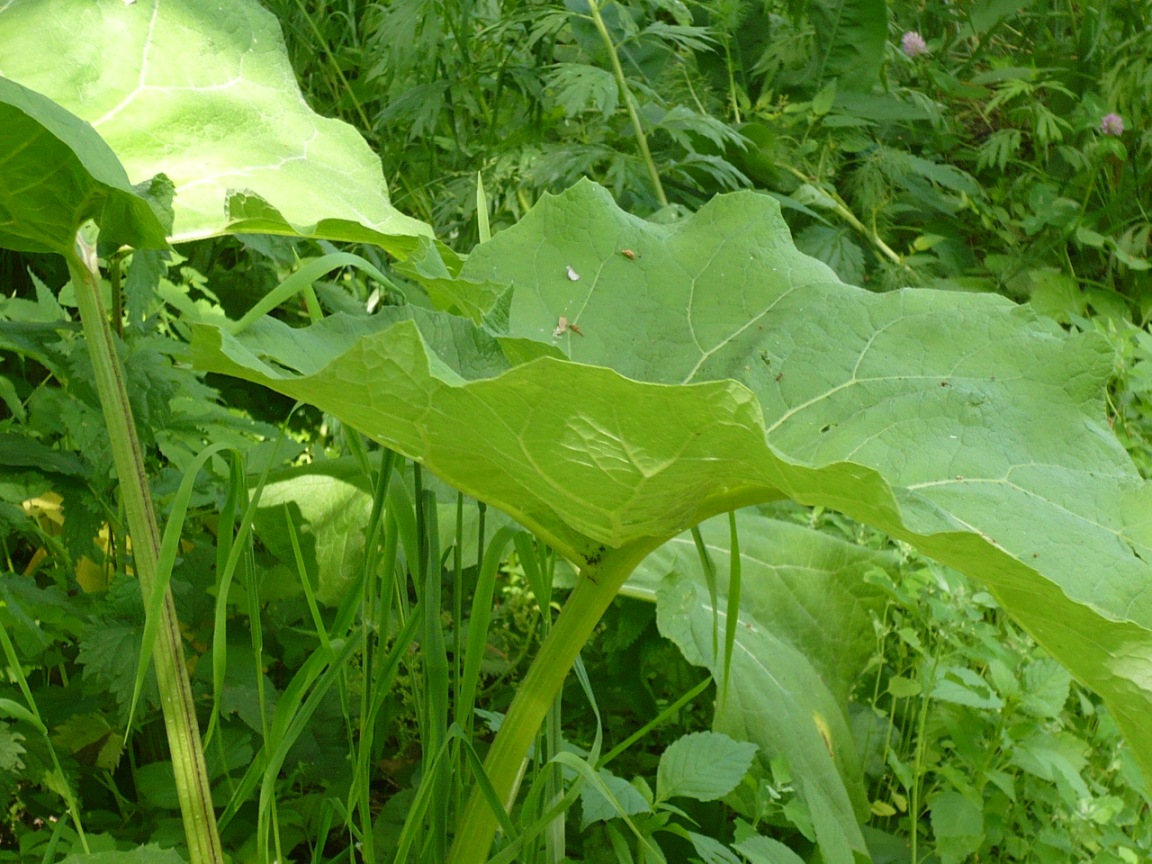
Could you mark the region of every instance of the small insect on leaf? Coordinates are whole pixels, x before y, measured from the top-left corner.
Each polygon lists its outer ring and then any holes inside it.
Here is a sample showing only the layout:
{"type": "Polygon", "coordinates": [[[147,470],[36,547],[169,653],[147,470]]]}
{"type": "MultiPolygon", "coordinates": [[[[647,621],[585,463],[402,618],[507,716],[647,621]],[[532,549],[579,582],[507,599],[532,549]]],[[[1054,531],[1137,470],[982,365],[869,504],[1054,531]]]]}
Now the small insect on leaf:
{"type": "Polygon", "coordinates": [[[621,254],[633,261],[637,259],[637,254],[633,250],[625,248],[621,250],[621,254]]]}
{"type": "Polygon", "coordinates": [[[553,337],[559,337],[570,331],[580,336],[584,335],[581,329],[576,325],[569,322],[566,316],[559,316],[557,327],[553,331],[553,337]]]}
{"type": "Polygon", "coordinates": [[[580,280],[580,276],[571,265],[566,265],[568,279],[574,282],[580,280]]]}

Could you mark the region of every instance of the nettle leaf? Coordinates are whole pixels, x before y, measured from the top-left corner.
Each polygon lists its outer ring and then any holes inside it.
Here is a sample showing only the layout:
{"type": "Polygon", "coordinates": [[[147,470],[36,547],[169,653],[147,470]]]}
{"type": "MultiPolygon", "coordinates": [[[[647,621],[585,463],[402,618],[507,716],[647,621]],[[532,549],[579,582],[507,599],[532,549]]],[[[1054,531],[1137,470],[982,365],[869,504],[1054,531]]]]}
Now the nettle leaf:
{"type": "MultiPolygon", "coordinates": [[[[70,598],[62,589],[56,586],[41,588],[31,580],[14,574],[0,575],[0,626],[5,627],[26,660],[35,659],[64,634],[72,635],[84,631],[85,622],[74,598],[70,598]]],[[[21,508],[21,515],[27,518],[25,511],[21,508]]]]}
{"type": "Polygon", "coordinates": [[[677,797],[686,797],[701,801],[715,800],[728,794],[738,785],[750,768],[757,750],[756,744],[735,740],[724,734],[712,732],[698,732],[683,736],[669,745],[660,758],[657,776],[657,798],[662,801],[677,797]]]}
{"type": "Polygon", "coordinates": [[[943,864],[959,864],[979,849],[984,839],[984,819],[982,809],[957,792],[945,791],[932,797],[929,802],[933,831],[936,841],[936,850],[943,864]]]}
{"type": "Polygon", "coordinates": [[[115,769],[121,756],[123,744],[122,738],[102,714],[88,713],[74,715],[53,729],[52,739],[56,744],[82,761],[93,764],[102,769],[110,771],[115,769]]]}
{"type": "MultiPolygon", "coordinates": [[[[110,620],[104,620],[95,625],[81,640],[77,660],[85,669],[85,680],[90,680],[92,692],[111,693],[120,708],[120,723],[126,723],[134,686],[134,677],[142,641],[143,625],[110,620]]],[[[159,705],[159,695],[155,681],[155,670],[150,667],[143,694],[150,705],[159,705]]]]}
{"type": "Polygon", "coordinates": [[[830,269],[796,251],[774,200],[751,192],[717,197],[694,216],[671,225],[653,225],[619,211],[604,190],[585,181],[560,196],[546,198],[517,225],[476,248],[460,272],[461,281],[512,285],[505,331],[493,334],[459,317],[409,312],[356,321],[339,317],[301,331],[268,321],[238,337],[210,324],[195,327],[192,350],[198,367],[255,381],[322,408],[428,468],[462,490],[505,510],[575,562],[595,562],[606,548],[673,537],[696,522],[734,507],[783,497],[832,508],[908,542],[925,554],[984,581],[1001,605],[1076,676],[1106,698],[1144,767],[1152,770],[1152,686],[1148,672],[1152,654],[1152,524],[1149,491],[1107,424],[1102,393],[1112,365],[1109,347],[1093,334],[1074,335],[1001,297],[921,290],[873,294],[841,283],[830,269]]]}
{"type": "Polygon", "coordinates": [[[930,694],[934,699],[980,709],[997,710],[1003,708],[1004,702],[995,692],[992,687],[975,672],[965,667],[955,666],[946,666],[938,671],[937,680],[930,694]]]}
{"type": "Polygon", "coordinates": [[[296,234],[377,244],[406,256],[432,229],[392,208],[378,158],[350,125],[312,113],[298,89],[275,17],[252,0],[210,6],[142,0],[136,3],[92,3],[82,0],[41,3],[36,0],[15,0],[4,7],[4,27],[0,29],[0,74],[48,96],[93,125],[137,183],[164,172],[176,186],[174,240],[183,241],[229,232],[296,234]],[[110,50],[105,39],[77,39],[77,34],[116,34],[110,50]]]}
{"type": "Polygon", "coordinates": [[[609,801],[594,784],[587,783],[581,788],[580,795],[582,810],[582,830],[594,822],[611,820],[623,814],[628,815],[651,812],[652,807],[637,788],[626,780],[605,769],[598,769],[597,774],[614,797],[615,803],[609,801]]]}
{"type": "Polygon", "coordinates": [[[1059,715],[1068,699],[1071,683],[1071,679],[1067,671],[1056,662],[1047,658],[1041,658],[1030,662],[1024,669],[1023,676],[1024,685],[1021,703],[1021,708],[1027,713],[1038,718],[1051,718],[1059,715]]]}

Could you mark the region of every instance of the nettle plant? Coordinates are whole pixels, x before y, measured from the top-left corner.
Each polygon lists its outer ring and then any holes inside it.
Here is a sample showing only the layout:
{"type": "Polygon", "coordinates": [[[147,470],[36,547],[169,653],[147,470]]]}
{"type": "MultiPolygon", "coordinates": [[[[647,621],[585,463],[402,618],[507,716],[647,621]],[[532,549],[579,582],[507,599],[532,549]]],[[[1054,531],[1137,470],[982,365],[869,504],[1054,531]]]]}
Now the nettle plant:
{"type": "MultiPolygon", "coordinates": [[[[244,2],[211,13],[155,3],[9,3],[0,28],[0,243],[11,249],[60,253],[68,261],[114,449],[141,587],[159,634],[154,652],[192,861],[222,861],[173,605],[163,598],[164,556],[100,288],[99,252],[233,233],[275,233],[379,245],[428,293],[435,308],[384,306],[370,316],[334,315],[298,330],[267,316],[193,324],[191,347],[196,368],[246,379],[322,409],[462,491],[510,515],[578,569],[578,580],[520,687],[459,817],[450,862],[484,861],[517,796],[523,762],[570,669],[608,606],[632,575],[651,580],[688,548],[682,532],[741,507],[786,499],[838,510],[982,581],[995,599],[1075,676],[1106,700],[1146,775],[1152,768],[1152,585],[1150,493],[1106,423],[1103,398],[1111,351],[1091,334],[1073,335],[1000,297],[917,290],[875,294],[842,283],[828,267],[796,251],[774,200],[752,192],[720,196],[675,225],[655,225],[620,211],[602,188],[586,181],[541,202],[519,222],[460,258],[435,242],[428,227],[391,209],[373,154],[349,128],[308,112],[295,88],[273,18],[244,2]],[[75,33],[115,33],[115,51],[76,41],[75,33]]],[[[837,604],[811,596],[811,624],[773,620],[771,604],[727,616],[713,585],[676,587],[661,615],[683,604],[677,641],[722,683],[717,726],[740,738],[763,733],[785,747],[825,861],[867,860],[853,744],[840,685],[812,687],[812,674],[843,675],[834,652],[799,658],[795,646],[805,626],[835,628],[837,604]],[[772,695],[751,711],[733,682],[743,662],[768,669],[772,695]]],[[[762,546],[759,556],[796,554],[797,540],[742,517],[707,526],[699,545],[734,548],[741,519],[762,546]]],[[[735,553],[725,590],[735,609],[761,572],[741,572],[735,553]]],[[[34,720],[29,707],[6,699],[8,714],[34,720]]]]}

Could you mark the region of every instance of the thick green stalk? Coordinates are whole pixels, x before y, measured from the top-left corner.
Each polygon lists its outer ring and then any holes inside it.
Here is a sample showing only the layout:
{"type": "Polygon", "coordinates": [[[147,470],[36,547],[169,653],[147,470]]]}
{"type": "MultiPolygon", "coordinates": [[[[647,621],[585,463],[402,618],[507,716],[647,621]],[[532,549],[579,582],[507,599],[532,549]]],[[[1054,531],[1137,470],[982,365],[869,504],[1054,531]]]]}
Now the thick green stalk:
{"type": "MultiPolygon", "coordinates": [[[[66,257],[94,370],[96,386],[111,442],[113,458],[131,538],[134,564],[146,607],[155,585],[161,542],[140,446],[120,364],[106,314],[99,294],[100,280],[95,250],[78,237],[75,251],[66,257]]],[[[224,860],[211,801],[207,771],[184,658],[182,640],[171,590],[166,592],[154,655],[157,678],[191,864],[223,864],[224,860]]]]}
{"type": "MultiPolygon", "coordinates": [[[[521,684],[485,762],[485,770],[497,795],[509,811],[516,796],[530,747],[576,658],[620,588],[637,565],[666,539],[646,538],[606,552],[598,563],[584,567],[578,582],[521,684]]],[[[486,861],[499,822],[475,783],[458,827],[447,864],[482,864],[486,861]]]]}
{"type": "Polygon", "coordinates": [[[668,201],[662,186],[658,171],[650,151],[647,140],[636,106],[634,98],[629,87],[615,46],[600,13],[599,0],[588,0],[590,10],[593,21],[608,52],[619,91],[629,116],[639,148],[646,164],[656,197],[662,206],[667,207],[668,201]]]}

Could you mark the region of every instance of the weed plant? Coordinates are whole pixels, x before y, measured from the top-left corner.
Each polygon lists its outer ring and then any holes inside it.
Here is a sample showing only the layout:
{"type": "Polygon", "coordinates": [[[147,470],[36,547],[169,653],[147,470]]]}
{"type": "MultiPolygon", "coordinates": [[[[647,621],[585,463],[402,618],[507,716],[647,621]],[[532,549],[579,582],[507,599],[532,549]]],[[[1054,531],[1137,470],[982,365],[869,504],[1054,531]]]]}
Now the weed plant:
{"type": "MultiPolygon", "coordinates": [[[[781,201],[799,248],[830,265],[845,281],[883,291],[904,285],[1007,294],[1074,330],[1104,332],[1117,351],[1109,418],[1143,474],[1152,471],[1152,369],[1147,107],[1152,51],[1145,4],[843,3],[516,2],[270,3],[285,31],[297,75],[316,111],[354,124],[381,155],[396,207],[422,219],[460,253],[517,222],[543,194],[593,176],[631,213],[672,223],[726,190],[754,188],[781,201]],[[848,34],[829,30],[830,13],[847,12],[848,34]]],[[[469,783],[575,576],[567,562],[504,517],[460,495],[329,415],[245,383],[189,370],[187,341],[191,324],[237,318],[307,262],[338,252],[332,243],[254,237],[184,244],[166,262],[146,251],[108,260],[106,285],[159,514],[187,513],[171,577],[223,846],[234,861],[445,861],[469,783]]],[[[7,676],[0,684],[0,861],[22,862],[185,843],[154,673],[140,674],[145,622],[112,461],[68,276],[47,257],[4,253],[0,305],[0,609],[7,676]]],[[[889,538],[828,512],[787,509],[774,515],[892,557],[892,566],[870,568],[875,643],[851,692],[852,730],[866,778],[865,840],[875,862],[1138,862],[1152,859],[1152,817],[1136,764],[1107,708],[1006,617],[989,594],[889,538]]],[[[495,861],[825,861],[798,778],[781,758],[753,768],[751,745],[710,730],[725,693],[659,629],[653,597],[617,599],[539,735],[495,861]],[[726,764],[708,786],[693,785],[678,762],[726,764]]],[[[378,250],[357,248],[389,281],[339,268],[277,317],[296,326],[325,313],[431,300],[378,250]]]]}

